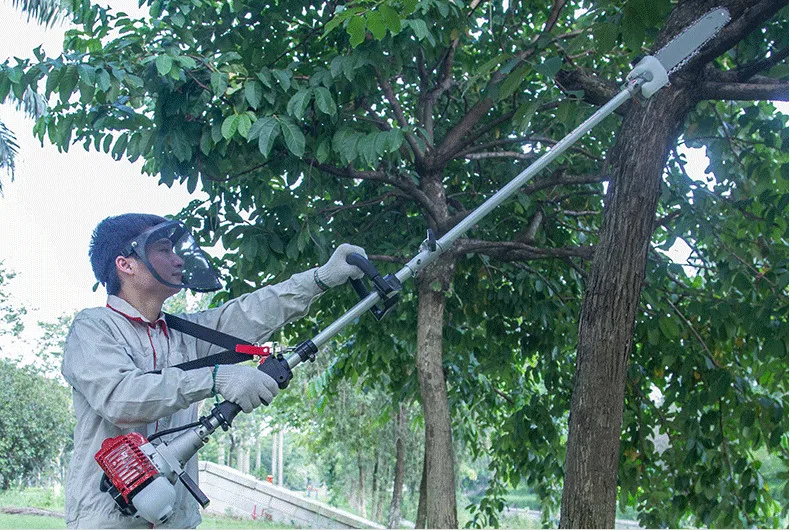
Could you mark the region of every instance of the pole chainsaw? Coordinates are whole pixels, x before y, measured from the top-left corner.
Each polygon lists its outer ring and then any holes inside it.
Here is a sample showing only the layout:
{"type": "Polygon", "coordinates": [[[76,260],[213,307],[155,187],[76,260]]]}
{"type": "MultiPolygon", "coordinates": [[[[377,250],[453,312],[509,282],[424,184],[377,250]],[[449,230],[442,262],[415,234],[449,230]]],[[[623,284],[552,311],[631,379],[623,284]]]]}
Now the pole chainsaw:
{"type": "MultiPolygon", "coordinates": [[[[619,93],[590,117],[438,240],[430,230],[417,255],[395,274],[382,277],[368,260],[357,254],[349,256],[348,262],[359,267],[374,286],[372,293],[362,280],[352,280],[352,285],[361,299],[356,305],[312,339],[302,342],[292,350],[286,359],[281,352],[267,356],[258,368],[275,379],[281,389],[287,387],[292,376],[292,369],[301,363],[314,360],[320,348],[347,325],[369,310],[378,321],[396,304],[403,282],[417,274],[450,248],[453,242],[523,186],[539,172],[631,97],[643,103],[669,83],[669,76],[685,64],[730,21],[730,15],[726,8],[715,8],[686,28],[654,55],[642,58],[626,77],[619,93]]],[[[157,433],[148,439],[135,432],[105,440],[94,458],[104,472],[101,489],[109,492],[123,513],[138,516],[152,523],[163,523],[170,517],[175,496],[174,484],[179,480],[205,509],[210,501],[183,468],[219,427],[226,431],[241,409],[231,402],[225,401],[215,406],[207,416],[202,417],[194,424],[157,433]],[[171,440],[154,445],[155,438],[182,430],[186,431],[171,440]]]]}

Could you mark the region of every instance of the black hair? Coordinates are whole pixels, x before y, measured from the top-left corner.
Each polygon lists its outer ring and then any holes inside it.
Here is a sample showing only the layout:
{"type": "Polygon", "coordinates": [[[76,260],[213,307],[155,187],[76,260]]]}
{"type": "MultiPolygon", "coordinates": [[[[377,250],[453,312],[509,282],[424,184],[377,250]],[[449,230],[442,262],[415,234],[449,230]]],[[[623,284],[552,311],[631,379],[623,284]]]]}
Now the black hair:
{"type": "Polygon", "coordinates": [[[92,234],[89,251],[89,255],[93,271],[97,280],[106,287],[108,295],[116,295],[120,289],[120,281],[117,275],[115,264],[116,257],[124,254],[124,248],[136,237],[148,228],[167,221],[167,219],[156,215],[135,213],[128,213],[106,218],[97,225],[92,234]]]}

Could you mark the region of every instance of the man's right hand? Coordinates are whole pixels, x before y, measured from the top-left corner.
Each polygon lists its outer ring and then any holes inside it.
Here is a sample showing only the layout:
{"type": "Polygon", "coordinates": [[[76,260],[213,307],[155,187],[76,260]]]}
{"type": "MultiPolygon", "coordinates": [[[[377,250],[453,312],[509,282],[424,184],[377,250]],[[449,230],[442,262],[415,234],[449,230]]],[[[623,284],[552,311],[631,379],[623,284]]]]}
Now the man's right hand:
{"type": "Polygon", "coordinates": [[[277,394],[279,389],[275,380],[265,373],[251,366],[237,365],[222,365],[217,368],[215,382],[216,391],[227,400],[239,406],[244,413],[249,413],[263,403],[268,405],[277,394]]]}

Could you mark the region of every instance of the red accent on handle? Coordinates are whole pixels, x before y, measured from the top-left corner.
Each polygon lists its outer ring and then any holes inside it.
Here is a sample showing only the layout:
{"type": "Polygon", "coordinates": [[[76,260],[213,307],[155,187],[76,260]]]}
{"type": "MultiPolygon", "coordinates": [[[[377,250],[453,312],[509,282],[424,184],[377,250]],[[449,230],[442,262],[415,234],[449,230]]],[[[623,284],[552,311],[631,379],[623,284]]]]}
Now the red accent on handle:
{"type": "Polygon", "coordinates": [[[240,344],[236,346],[235,352],[240,353],[265,357],[271,355],[271,349],[269,346],[265,346],[247,345],[240,344]]]}

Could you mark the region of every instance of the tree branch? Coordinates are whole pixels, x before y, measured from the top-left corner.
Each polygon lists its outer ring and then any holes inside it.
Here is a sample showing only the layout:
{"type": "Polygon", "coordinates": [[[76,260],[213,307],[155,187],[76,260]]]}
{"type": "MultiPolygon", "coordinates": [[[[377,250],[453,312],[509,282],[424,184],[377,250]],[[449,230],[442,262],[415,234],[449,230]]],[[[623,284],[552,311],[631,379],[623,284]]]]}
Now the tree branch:
{"type": "Polygon", "coordinates": [[[770,83],[732,83],[709,81],[703,82],[698,89],[698,94],[702,99],[709,100],[732,100],[736,101],[763,100],[788,101],[788,79],[783,80],[776,80],[770,83]]]}
{"type": "MultiPolygon", "coordinates": [[[[578,185],[599,183],[607,180],[608,176],[601,174],[576,175],[570,176],[566,175],[564,171],[556,171],[551,177],[530,183],[521,189],[521,194],[530,195],[538,191],[551,187],[565,185],[573,186],[578,185]]],[[[454,226],[466,217],[471,212],[464,210],[451,218],[446,225],[450,226],[454,226]]]]}
{"type": "Polygon", "coordinates": [[[389,191],[378,197],[365,201],[356,202],[351,204],[330,207],[320,210],[319,213],[324,214],[329,214],[333,215],[346,210],[357,210],[378,204],[391,197],[402,198],[406,195],[401,191],[389,191]]]}
{"type": "Polygon", "coordinates": [[[543,32],[549,32],[553,29],[557,22],[559,18],[561,12],[566,3],[566,0],[554,0],[552,6],[550,13],[544,26],[543,32]]]}
{"type": "Polygon", "coordinates": [[[523,160],[532,160],[536,158],[537,155],[514,151],[495,151],[493,152],[478,152],[466,154],[462,157],[471,160],[477,160],[495,158],[509,158],[523,160]]]}
{"type": "Polygon", "coordinates": [[[556,258],[579,257],[586,259],[591,259],[594,253],[594,246],[587,246],[552,248],[535,247],[524,243],[509,241],[492,241],[465,239],[457,241],[452,248],[452,252],[457,255],[472,253],[482,253],[503,261],[523,261],[539,259],[556,258]]]}
{"type": "Polygon", "coordinates": [[[438,217],[435,211],[435,206],[425,193],[412,183],[409,179],[389,175],[385,172],[381,171],[360,171],[350,167],[341,168],[328,164],[321,163],[314,159],[304,158],[303,162],[322,171],[341,178],[369,180],[381,182],[391,185],[397,188],[423,208],[434,221],[437,222],[438,217]]]}
{"type": "MultiPolygon", "coordinates": [[[[555,81],[561,90],[566,93],[573,91],[584,90],[583,100],[595,106],[600,106],[606,103],[614,97],[619,91],[619,87],[615,82],[587,73],[580,69],[573,70],[560,70],[555,77],[555,81]]],[[[618,114],[624,114],[626,108],[632,103],[626,103],[615,112],[618,114]]]]}
{"type": "Polygon", "coordinates": [[[396,117],[397,122],[403,131],[404,135],[412,150],[418,163],[424,161],[425,155],[423,151],[420,147],[414,135],[408,132],[409,126],[401,107],[388,80],[386,80],[379,69],[374,67],[375,73],[380,86],[384,93],[385,97],[390,104],[396,117]]]}
{"type": "MultiPolygon", "coordinates": [[[[780,63],[788,57],[788,48],[787,47],[777,52],[771,53],[771,55],[742,66],[732,72],[735,81],[744,82],[749,80],[757,74],[765,71],[780,63]]],[[[730,74],[730,72],[724,72],[724,75],[730,74]]]]}

